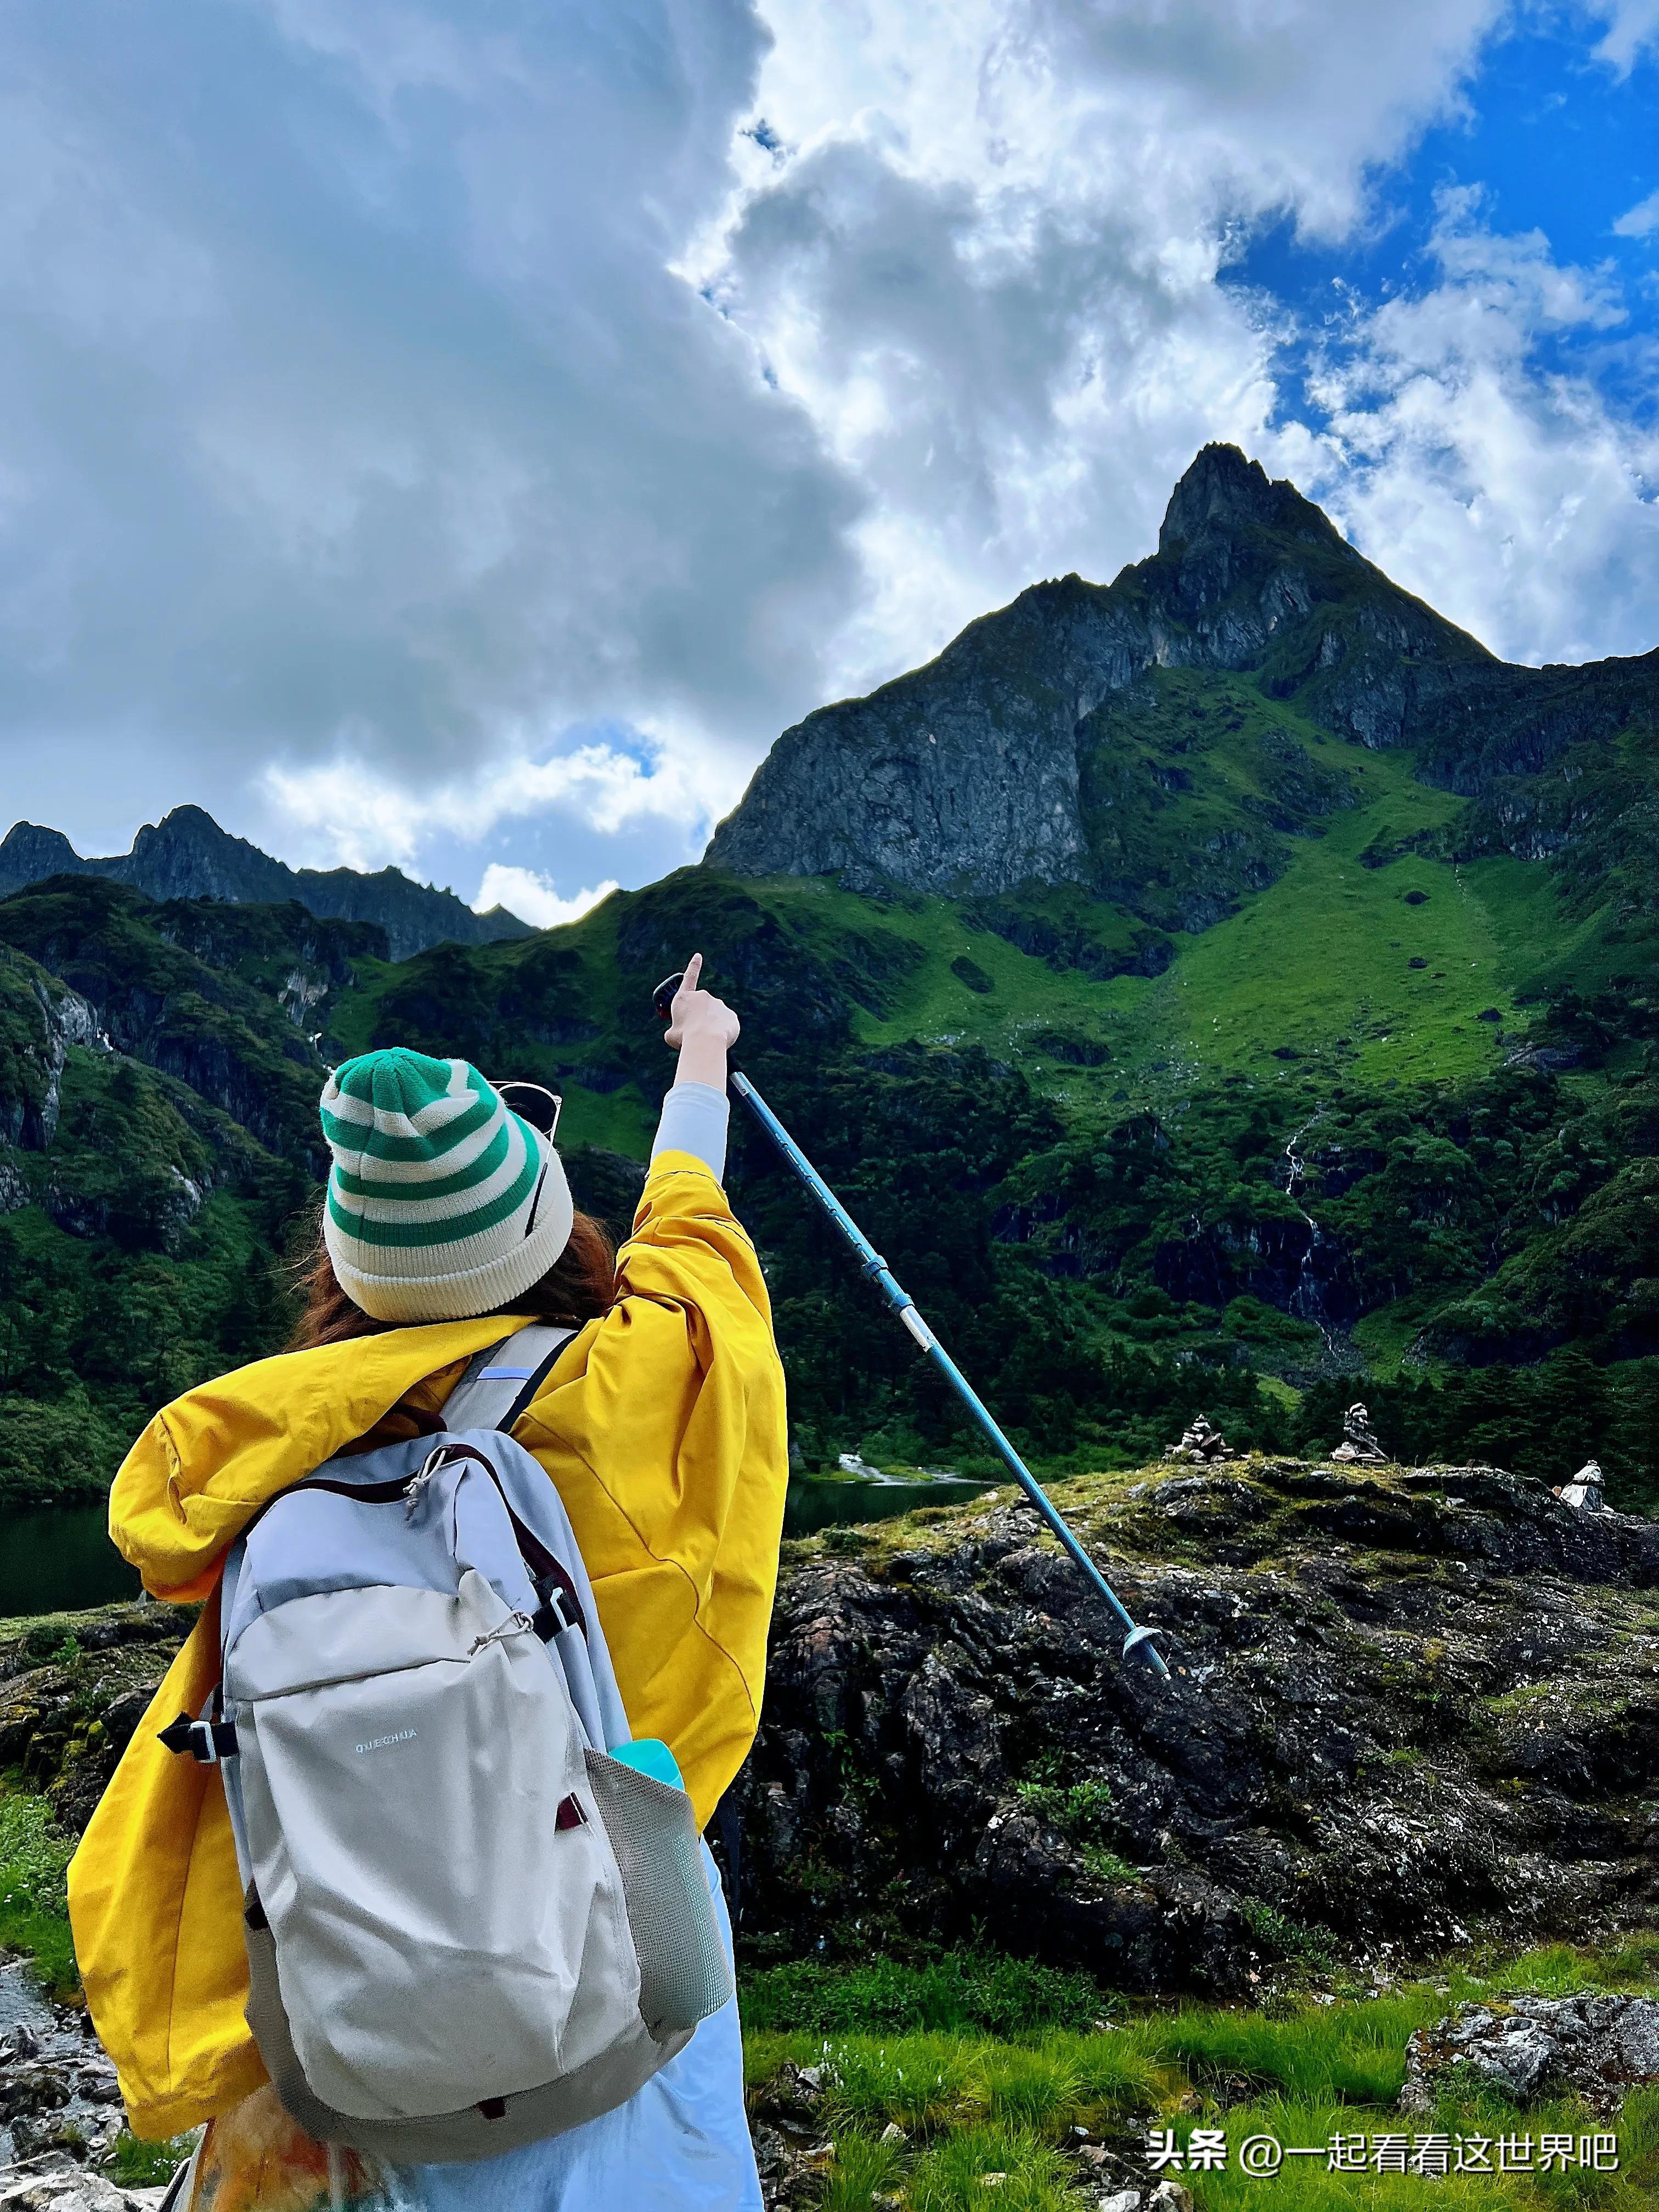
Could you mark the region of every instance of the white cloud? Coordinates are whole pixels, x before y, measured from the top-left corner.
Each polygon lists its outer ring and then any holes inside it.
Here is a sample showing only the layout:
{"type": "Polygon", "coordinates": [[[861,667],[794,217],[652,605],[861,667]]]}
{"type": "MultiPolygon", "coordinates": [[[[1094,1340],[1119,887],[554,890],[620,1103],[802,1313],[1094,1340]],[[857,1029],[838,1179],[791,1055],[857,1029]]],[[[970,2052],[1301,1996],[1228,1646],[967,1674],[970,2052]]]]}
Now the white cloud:
{"type": "Polygon", "coordinates": [[[1396,578],[1508,658],[1572,660],[1642,648],[1654,642],[1651,578],[1659,551],[1659,434],[1611,409],[1589,377],[1548,366],[1540,351],[1561,331],[1615,331],[1623,314],[1606,273],[1558,265],[1540,235],[1498,236],[1485,227],[1477,195],[1447,193],[1433,244],[1439,279],[1422,292],[1358,315],[1323,359],[1314,388],[1332,417],[1328,436],[1304,444],[1303,480],[1322,493],[1362,548],[1396,578]]]}
{"type": "Polygon", "coordinates": [[[1656,191],[1628,210],[1613,222],[1612,228],[1616,235],[1632,238],[1646,237],[1659,228],[1659,191],[1656,191]]]}
{"type": "Polygon", "coordinates": [[[1629,73],[1647,48],[1659,40],[1659,0],[1588,0],[1587,13],[1607,24],[1606,33],[1596,50],[1598,57],[1612,64],[1621,73],[1629,73]]]}
{"type": "Polygon", "coordinates": [[[741,770],[721,776],[699,766],[688,743],[646,757],[603,742],[584,742],[539,759],[520,752],[469,765],[467,772],[427,786],[416,786],[359,756],[343,756],[313,765],[272,765],[261,778],[262,794],[289,830],[286,847],[298,847],[319,865],[414,866],[427,841],[439,832],[464,844],[475,844],[501,826],[557,810],[587,832],[610,836],[652,817],[680,827],[693,839],[732,804],[741,787],[741,770]]]}
{"type": "Polygon", "coordinates": [[[493,863],[484,872],[478,894],[472,902],[475,911],[484,913],[499,905],[539,928],[552,928],[576,921],[620,888],[612,879],[562,898],[551,880],[544,875],[521,866],[493,863]]]}
{"type": "Polygon", "coordinates": [[[1652,440],[1602,392],[1603,361],[1642,364],[1611,272],[1559,265],[1542,234],[1493,235],[1468,193],[1448,195],[1431,249],[1431,277],[1379,308],[1350,299],[1314,392],[1338,416],[1330,431],[1287,403],[1291,371],[1306,339],[1278,305],[1218,283],[1231,236],[1280,212],[1328,241],[1376,225],[1387,198],[1376,174],[1431,119],[1461,113],[1486,40],[1513,19],[1502,0],[1354,4],[1334,16],[1324,0],[941,0],[849,18],[842,0],[774,0],[757,103],[782,149],[749,149],[733,205],[700,240],[690,263],[763,347],[785,390],[799,396],[846,471],[872,494],[857,534],[871,594],[840,634],[839,689],[856,689],[925,657],[971,616],[1045,573],[1107,576],[1150,549],[1170,482],[1205,438],[1232,438],[1331,501],[1378,560],[1503,650],[1529,657],[1641,650],[1651,644],[1652,440]]]}
{"type": "Polygon", "coordinates": [[[1218,283],[1230,228],[1285,209],[1308,230],[1336,234],[1364,215],[1369,166],[1395,153],[1429,118],[1450,112],[1503,0],[1367,0],[1334,19],[1325,0],[1173,0],[1155,8],[1143,0],[936,0],[850,13],[843,0],[772,0],[757,103],[783,151],[746,147],[742,185],[722,220],[702,233],[687,263],[761,347],[784,390],[799,398],[846,472],[871,495],[854,536],[870,578],[869,595],[838,637],[837,689],[854,689],[927,656],[968,619],[1038,576],[1073,569],[1103,576],[1149,550],[1173,478],[1209,437],[1259,444],[1275,411],[1274,335],[1250,304],[1218,283]]]}
{"type": "Polygon", "coordinates": [[[860,588],[846,536],[861,501],[799,405],[764,384],[750,342],[667,267],[689,228],[724,199],[732,126],[749,105],[765,33],[745,0],[583,0],[540,12],[500,0],[371,0],[346,12],[313,0],[248,0],[203,28],[193,10],[138,10],[112,41],[88,40],[59,10],[12,10],[0,31],[8,102],[0,129],[0,270],[9,331],[0,355],[0,756],[12,801],[104,844],[159,805],[194,797],[259,833],[258,770],[274,758],[290,779],[355,759],[409,793],[520,752],[523,735],[604,713],[695,744],[726,782],[821,688],[821,654],[860,588]],[[97,773],[63,778],[61,746],[97,773]]]}

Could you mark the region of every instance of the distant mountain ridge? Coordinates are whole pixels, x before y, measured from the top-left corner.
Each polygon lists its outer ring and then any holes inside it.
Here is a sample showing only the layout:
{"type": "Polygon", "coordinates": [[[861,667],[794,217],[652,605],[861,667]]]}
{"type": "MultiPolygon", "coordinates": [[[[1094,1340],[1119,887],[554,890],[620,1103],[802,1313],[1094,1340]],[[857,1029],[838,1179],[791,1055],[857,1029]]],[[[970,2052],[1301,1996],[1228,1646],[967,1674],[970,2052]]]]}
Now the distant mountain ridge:
{"type": "Polygon", "coordinates": [[[500,906],[478,915],[451,891],[418,884],[392,866],[373,874],[343,867],[329,871],[295,870],[224,830],[202,808],[186,804],[139,830],[129,854],[82,858],[60,831],[19,821],[0,842],[0,898],[58,874],[94,875],[124,883],[159,901],[208,897],[235,902],[280,903],[295,900],[319,917],[369,922],[385,930],[389,957],[400,961],[445,940],[473,946],[533,934],[531,927],[500,906]]]}

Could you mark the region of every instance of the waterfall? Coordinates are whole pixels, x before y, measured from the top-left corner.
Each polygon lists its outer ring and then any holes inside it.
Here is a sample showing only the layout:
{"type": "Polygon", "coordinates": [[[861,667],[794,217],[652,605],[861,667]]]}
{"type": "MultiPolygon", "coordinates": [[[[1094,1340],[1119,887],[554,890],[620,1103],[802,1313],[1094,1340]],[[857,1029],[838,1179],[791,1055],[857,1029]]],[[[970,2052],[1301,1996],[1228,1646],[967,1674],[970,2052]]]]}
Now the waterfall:
{"type": "Polygon", "coordinates": [[[1322,1104],[1290,1135],[1282,1149],[1286,1170],[1285,1194],[1296,1204],[1309,1231],[1310,1238],[1302,1260],[1297,1282],[1291,1294],[1289,1309],[1300,1318],[1313,1322],[1319,1328],[1328,1354],[1334,1359],[1340,1356],[1324,1304],[1322,1291],[1311,1262],[1323,1237],[1317,1224],[1301,1201],[1301,1188],[1306,1174],[1305,1161],[1297,1148],[1309,1131],[1324,1117],[1327,1109],[1322,1104]]]}

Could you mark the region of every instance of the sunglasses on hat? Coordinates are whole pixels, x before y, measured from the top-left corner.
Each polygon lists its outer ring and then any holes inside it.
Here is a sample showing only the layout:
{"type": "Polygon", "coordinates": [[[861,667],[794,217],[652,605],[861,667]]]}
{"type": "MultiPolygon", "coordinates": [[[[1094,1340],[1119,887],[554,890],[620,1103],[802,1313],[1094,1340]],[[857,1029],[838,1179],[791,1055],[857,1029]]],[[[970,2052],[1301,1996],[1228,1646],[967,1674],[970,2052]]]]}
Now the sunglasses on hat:
{"type": "Polygon", "coordinates": [[[555,1136],[562,1105],[562,1097],[536,1083],[521,1079],[495,1083],[493,1087],[509,1109],[551,1140],[555,1136]]]}

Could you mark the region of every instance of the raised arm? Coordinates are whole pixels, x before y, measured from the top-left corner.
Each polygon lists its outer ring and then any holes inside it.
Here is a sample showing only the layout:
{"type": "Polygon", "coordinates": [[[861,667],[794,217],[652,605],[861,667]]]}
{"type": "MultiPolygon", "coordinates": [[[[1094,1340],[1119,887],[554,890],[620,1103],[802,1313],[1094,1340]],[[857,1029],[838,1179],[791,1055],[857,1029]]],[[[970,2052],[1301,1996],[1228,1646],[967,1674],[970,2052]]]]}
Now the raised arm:
{"type": "Polygon", "coordinates": [[[672,1004],[665,1042],[679,1054],[674,1081],[665,1101],[652,1155],[653,1159],[665,1152],[684,1152],[704,1162],[718,1181],[723,1178],[728,1116],[726,1090],[728,1051],[741,1030],[737,1015],[718,998],[697,987],[703,957],[698,952],[690,959],[672,1004]]]}

